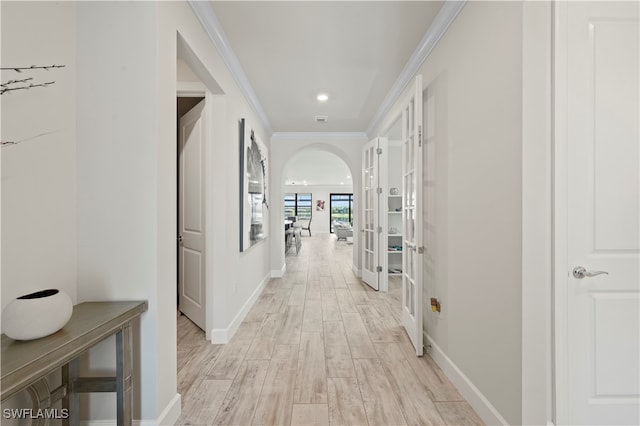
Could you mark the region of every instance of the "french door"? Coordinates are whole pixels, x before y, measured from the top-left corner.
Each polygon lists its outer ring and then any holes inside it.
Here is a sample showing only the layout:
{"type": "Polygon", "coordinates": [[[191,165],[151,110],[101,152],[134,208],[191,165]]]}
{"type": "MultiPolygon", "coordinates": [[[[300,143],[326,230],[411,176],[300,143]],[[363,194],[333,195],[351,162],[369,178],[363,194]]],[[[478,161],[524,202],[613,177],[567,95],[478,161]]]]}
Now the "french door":
{"type": "Polygon", "coordinates": [[[414,346],[417,356],[423,356],[423,286],[422,277],[423,273],[422,256],[424,249],[422,227],[423,216],[422,191],[422,151],[423,147],[422,138],[422,76],[417,76],[412,87],[408,98],[404,103],[402,117],[402,145],[403,200],[402,215],[403,237],[402,308],[402,323],[408,334],[414,346]]]}
{"type": "Polygon", "coordinates": [[[379,274],[381,271],[380,265],[379,240],[380,235],[379,230],[379,179],[378,172],[379,168],[378,159],[378,139],[374,139],[363,146],[362,157],[362,198],[363,196],[361,229],[362,237],[361,247],[363,263],[362,274],[362,280],[375,290],[379,290],[379,274]]]}

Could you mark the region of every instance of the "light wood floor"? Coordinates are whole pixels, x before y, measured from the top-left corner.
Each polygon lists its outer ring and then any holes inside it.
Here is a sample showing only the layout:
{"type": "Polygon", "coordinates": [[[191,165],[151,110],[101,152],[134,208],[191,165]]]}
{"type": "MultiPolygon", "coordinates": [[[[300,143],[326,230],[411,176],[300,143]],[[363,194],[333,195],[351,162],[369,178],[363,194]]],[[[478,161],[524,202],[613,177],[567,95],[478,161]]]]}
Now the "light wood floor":
{"type": "Polygon", "coordinates": [[[401,290],[399,281],[392,282],[388,293],[376,292],[361,282],[351,271],[351,246],[343,241],[337,242],[334,235],[304,237],[300,254],[287,256],[287,273],[283,278],[271,280],[231,341],[226,345],[211,345],[204,340],[204,333],[183,316],[178,317],[178,390],[182,396],[182,415],[177,424],[192,425],[483,425],[477,415],[429,356],[417,357],[400,323],[401,290]]]}

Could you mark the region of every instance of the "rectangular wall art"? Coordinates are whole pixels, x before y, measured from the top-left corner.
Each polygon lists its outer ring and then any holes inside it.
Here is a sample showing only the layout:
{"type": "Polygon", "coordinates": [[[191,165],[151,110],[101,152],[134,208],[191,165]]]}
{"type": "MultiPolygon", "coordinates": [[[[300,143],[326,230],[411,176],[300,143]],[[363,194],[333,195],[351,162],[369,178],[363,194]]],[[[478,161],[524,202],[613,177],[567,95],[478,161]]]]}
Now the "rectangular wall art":
{"type": "Polygon", "coordinates": [[[241,119],[239,123],[240,169],[240,234],[239,245],[241,253],[267,237],[268,226],[268,154],[266,146],[260,141],[252,128],[246,123],[245,119],[241,119]]]}

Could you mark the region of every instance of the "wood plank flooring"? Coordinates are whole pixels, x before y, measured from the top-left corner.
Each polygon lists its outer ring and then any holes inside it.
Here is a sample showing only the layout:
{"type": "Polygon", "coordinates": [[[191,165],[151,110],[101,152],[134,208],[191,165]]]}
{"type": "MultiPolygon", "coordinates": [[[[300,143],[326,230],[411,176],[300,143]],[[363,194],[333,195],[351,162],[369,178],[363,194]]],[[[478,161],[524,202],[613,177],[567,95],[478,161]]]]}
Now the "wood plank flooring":
{"type": "Polygon", "coordinates": [[[416,358],[409,339],[400,324],[401,284],[398,279],[391,280],[389,293],[376,292],[360,281],[351,270],[352,246],[327,234],[305,237],[300,254],[287,256],[287,272],[284,277],[271,280],[229,343],[225,345],[212,345],[205,341],[204,333],[183,316],[178,316],[178,390],[182,396],[182,415],[177,424],[184,425],[483,425],[482,421],[429,356],[416,358]]]}

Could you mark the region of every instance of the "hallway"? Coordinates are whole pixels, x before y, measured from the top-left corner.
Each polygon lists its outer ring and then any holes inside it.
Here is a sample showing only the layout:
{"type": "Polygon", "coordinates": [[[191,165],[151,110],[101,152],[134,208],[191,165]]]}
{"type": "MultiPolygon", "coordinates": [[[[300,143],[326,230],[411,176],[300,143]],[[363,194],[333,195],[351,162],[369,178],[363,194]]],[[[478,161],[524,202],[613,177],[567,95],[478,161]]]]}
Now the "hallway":
{"type": "Polygon", "coordinates": [[[428,355],[417,358],[406,334],[400,325],[401,285],[398,279],[391,281],[389,293],[376,292],[360,282],[351,270],[352,246],[326,233],[304,238],[301,252],[286,256],[287,270],[285,277],[271,280],[228,345],[211,345],[204,340],[204,333],[183,316],[178,317],[178,390],[182,397],[182,415],[177,424],[192,425],[217,424],[250,425],[335,425],[479,425],[483,423],[428,355]]]}

